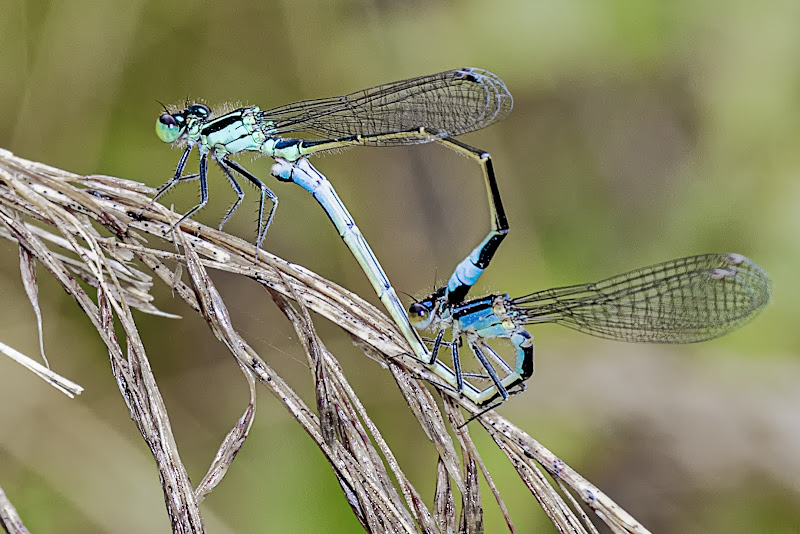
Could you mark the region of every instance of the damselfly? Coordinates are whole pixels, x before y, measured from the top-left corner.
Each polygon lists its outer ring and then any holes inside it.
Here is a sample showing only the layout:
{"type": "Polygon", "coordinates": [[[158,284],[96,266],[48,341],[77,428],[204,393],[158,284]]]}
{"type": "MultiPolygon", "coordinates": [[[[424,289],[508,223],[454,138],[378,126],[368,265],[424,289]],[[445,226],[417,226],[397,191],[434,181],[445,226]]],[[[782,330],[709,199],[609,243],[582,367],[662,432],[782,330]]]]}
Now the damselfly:
{"type": "Polygon", "coordinates": [[[302,101],[265,111],[255,107],[240,108],[216,117],[204,104],[187,105],[183,110],[165,110],[156,123],[156,133],[162,141],[186,145],[173,177],[158,190],[154,201],[180,181],[200,178],[201,202],[184,214],[177,224],[204,207],[208,201],[207,164],[209,155],[218,165],[238,196],[218,227],[223,228],[245,196],[235,176],[239,175],[260,189],[256,253],[276,212],[277,196],[259,179],[230,157],[242,152],[257,152],[298,165],[282,167],[276,174],[279,179],[297,183],[312,193],[325,210],[362,266],[368,263],[367,274],[417,356],[427,359],[427,350],[409,323],[403,307],[339,197],[324,177],[309,165],[303,165],[304,157],[320,152],[340,149],[355,145],[386,146],[439,142],[477,161],[481,167],[490,203],[491,229],[487,236],[456,268],[447,285],[445,296],[453,302],[460,302],[487,266],[508,229],[489,154],[455,140],[455,136],[481,129],[504,118],[512,108],[512,98],[503,81],[490,72],[475,68],[464,68],[378,86],[339,97],[302,101]],[[183,172],[194,146],[200,154],[199,173],[184,176],[183,172]],[[321,139],[284,137],[304,131],[321,139]],[[266,198],[273,202],[265,223],[263,215],[266,198]]]}
{"type": "Polygon", "coordinates": [[[419,328],[439,328],[431,353],[430,363],[434,363],[442,344],[451,347],[457,388],[460,392],[467,384],[463,377],[489,379],[492,385],[482,390],[471,384],[462,392],[477,404],[485,404],[496,398],[507,399],[511,388],[520,387],[534,372],[534,347],[532,335],[525,329],[526,324],[555,323],[598,337],[628,342],[657,343],[693,343],[722,336],[738,328],[751,319],[765,306],[771,294],[771,281],[761,267],[739,254],[722,253],[701,255],[678,259],[638,269],[597,282],[550,289],[515,298],[504,295],[493,295],[452,306],[448,305],[443,289],[409,307],[409,316],[413,325],[419,328]],[[485,369],[487,374],[468,374],[461,371],[458,348],[465,342],[485,369]],[[515,366],[510,366],[486,342],[494,338],[507,338],[516,350],[515,366]],[[446,329],[452,329],[452,342],[445,342],[443,338],[446,329]],[[502,368],[504,376],[499,375],[492,362],[502,368]]]}

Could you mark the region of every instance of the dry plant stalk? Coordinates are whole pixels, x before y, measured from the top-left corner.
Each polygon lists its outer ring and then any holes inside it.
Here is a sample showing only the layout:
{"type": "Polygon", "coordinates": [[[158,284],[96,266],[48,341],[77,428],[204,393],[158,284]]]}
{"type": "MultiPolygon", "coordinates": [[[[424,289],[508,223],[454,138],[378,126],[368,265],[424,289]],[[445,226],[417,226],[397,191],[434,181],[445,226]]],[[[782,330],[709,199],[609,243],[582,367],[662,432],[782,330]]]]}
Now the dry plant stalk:
{"type": "MultiPolygon", "coordinates": [[[[450,388],[410,354],[401,335],[381,312],[355,295],[312,272],[262,251],[254,265],[254,247],[240,239],[187,219],[177,229],[171,226],[181,216],[149,200],[155,190],[137,182],[100,175],[82,176],[16,157],[0,148],[0,236],[19,243],[23,279],[31,302],[37,306],[34,258],[59,281],[93,323],[108,350],[113,373],[131,415],[157,462],[173,532],[201,532],[205,529],[197,505],[220,482],[246,438],[254,416],[256,382],[269,389],[310,436],[328,460],[356,517],[368,532],[482,533],[483,527],[480,475],[485,479],[506,520],[510,532],[516,532],[501,495],[469,434],[479,423],[489,434],[560,532],[598,532],[578,502],[595,513],[615,533],[648,531],[604,494],[531,437],[492,410],[465,427],[464,421],[482,410],[450,388]],[[217,338],[227,346],[249,383],[250,401],[220,447],[204,479],[193,488],[181,461],[167,414],[130,309],[159,314],[149,293],[153,280],[141,267],[145,266],[204,318],[217,338]],[[325,317],[347,331],[367,355],[383,362],[393,375],[413,414],[439,454],[436,492],[430,508],[410,482],[345,377],[337,361],[317,336],[309,310],[325,317]],[[244,275],[262,284],[293,324],[308,358],[316,393],[316,410],[308,406],[235,330],[224,302],[208,274],[208,268],[244,275]],[[114,334],[115,320],[125,333],[126,354],[114,334]],[[96,290],[95,301],[75,279],[96,290]],[[441,396],[442,411],[427,383],[441,396]],[[162,249],[148,245],[143,236],[162,245],[162,249]],[[181,280],[181,267],[187,271],[188,281],[181,280]]],[[[0,520],[8,532],[27,532],[7,498],[0,492],[0,520]]]]}

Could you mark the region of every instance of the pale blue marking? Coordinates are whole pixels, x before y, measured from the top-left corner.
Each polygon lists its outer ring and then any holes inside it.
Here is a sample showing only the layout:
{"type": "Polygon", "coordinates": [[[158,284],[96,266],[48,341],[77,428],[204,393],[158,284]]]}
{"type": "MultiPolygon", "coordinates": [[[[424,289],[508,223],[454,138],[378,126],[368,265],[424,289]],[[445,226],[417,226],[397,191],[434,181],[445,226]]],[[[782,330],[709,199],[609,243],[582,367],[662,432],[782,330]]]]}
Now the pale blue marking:
{"type": "Polygon", "coordinates": [[[479,278],[486,269],[476,266],[480,260],[480,256],[489,241],[496,237],[494,233],[491,233],[478,245],[474,248],[468,256],[458,264],[449,279],[447,285],[448,293],[455,291],[459,286],[474,286],[479,278]]]}

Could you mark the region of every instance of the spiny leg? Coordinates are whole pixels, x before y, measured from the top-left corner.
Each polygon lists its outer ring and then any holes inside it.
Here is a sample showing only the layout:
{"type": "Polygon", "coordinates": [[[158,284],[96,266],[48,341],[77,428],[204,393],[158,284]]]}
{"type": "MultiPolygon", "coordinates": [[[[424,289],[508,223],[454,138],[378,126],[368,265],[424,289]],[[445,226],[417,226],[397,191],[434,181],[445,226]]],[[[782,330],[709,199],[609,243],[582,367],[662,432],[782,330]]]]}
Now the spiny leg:
{"type": "Polygon", "coordinates": [[[231,171],[218,159],[215,157],[214,159],[230,182],[238,197],[238,198],[230,208],[217,228],[221,231],[232,215],[242,202],[244,197],[244,193],[240,186],[237,182],[231,171]]]}
{"type": "Polygon", "coordinates": [[[463,377],[469,374],[463,373],[459,356],[458,348],[461,342],[460,338],[451,342],[443,341],[445,330],[443,329],[438,332],[436,339],[432,340],[433,344],[431,352],[431,357],[427,365],[434,366],[437,361],[438,352],[442,346],[450,346],[454,369],[453,371],[456,381],[456,386],[455,390],[460,393],[463,393],[464,387],[463,377]]]}
{"type": "Polygon", "coordinates": [[[516,350],[516,369],[511,369],[509,365],[481,338],[471,345],[476,355],[490,373],[490,377],[495,381],[495,391],[493,395],[489,389],[483,391],[476,400],[477,405],[485,405],[497,397],[502,397],[501,401],[490,406],[489,410],[507,400],[508,396],[526,390],[525,381],[532,376],[534,368],[534,349],[532,336],[523,328],[519,328],[509,337],[516,350]],[[492,355],[506,370],[509,374],[500,382],[501,386],[497,387],[496,375],[492,375],[493,368],[485,364],[480,346],[489,351],[492,355]]]}
{"type": "Polygon", "coordinates": [[[194,174],[183,177],[181,175],[184,169],[190,153],[193,147],[189,145],[182,154],[175,172],[174,176],[160,187],[151,201],[142,209],[142,213],[150,209],[150,208],[156,201],[176,184],[181,181],[195,179],[200,175],[194,174]]]}
{"type": "Polygon", "coordinates": [[[479,343],[483,350],[489,353],[490,356],[509,374],[515,373],[514,369],[512,369],[510,365],[503,360],[497,352],[493,349],[484,341],[480,339],[479,343]]]}
{"type": "Polygon", "coordinates": [[[460,360],[459,353],[460,338],[456,341],[454,341],[451,347],[451,353],[453,361],[454,372],[456,379],[456,385],[458,393],[462,392],[464,384],[463,377],[460,360]]]}
{"type": "Polygon", "coordinates": [[[454,138],[436,139],[446,146],[469,157],[478,162],[482,169],[489,202],[491,223],[491,230],[483,241],[463,260],[458,264],[448,281],[446,294],[449,304],[455,304],[461,302],[491,261],[500,244],[508,233],[509,227],[502,203],[491,160],[490,154],[465,144],[454,138]]]}
{"type": "Polygon", "coordinates": [[[432,365],[436,362],[437,358],[438,352],[442,343],[445,330],[443,329],[438,333],[436,338],[433,343],[433,346],[431,352],[431,356],[428,365],[432,365]]]}
{"type": "Polygon", "coordinates": [[[497,391],[503,399],[503,401],[508,400],[508,393],[498,376],[496,372],[483,351],[477,344],[470,344],[471,348],[478,359],[487,371],[494,384],[497,391]]]}
{"type": "Polygon", "coordinates": [[[207,169],[207,154],[201,154],[200,159],[199,171],[201,202],[184,214],[172,227],[176,227],[185,220],[204,207],[208,201],[207,169]]]}
{"type": "Polygon", "coordinates": [[[483,378],[491,378],[496,386],[484,390],[473,400],[479,405],[483,406],[501,396],[499,403],[492,405],[493,407],[507,400],[508,396],[525,390],[525,381],[532,376],[534,369],[534,351],[533,338],[522,326],[517,326],[510,336],[500,336],[508,337],[516,352],[515,366],[513,368],[486,343],[487,339],[497,337],[493,334],[483,338],[479,333],[477,338],[471,342],[470,346],[489,374],[489,376],[474,375],[483,378]],[[499,383],[496,375],[486,356],[487,351],[489,356],[501,365],[507,374],[499,383]]]}
{"type": "Polygon", "coordinates": [[[273,219],[278,203],[278,196],[273,192],[260,180],[236,162],[226,157],[222,160],[224,164],[237,172],[260,189],[260,194],[258,224],[258,231],[256,245],[256,252],[260,248],[269,227],[273,219]],[[272,208],[271,208],[266,221],[262,228],[265,197],[269,198],[272,203],[272,208]]]}

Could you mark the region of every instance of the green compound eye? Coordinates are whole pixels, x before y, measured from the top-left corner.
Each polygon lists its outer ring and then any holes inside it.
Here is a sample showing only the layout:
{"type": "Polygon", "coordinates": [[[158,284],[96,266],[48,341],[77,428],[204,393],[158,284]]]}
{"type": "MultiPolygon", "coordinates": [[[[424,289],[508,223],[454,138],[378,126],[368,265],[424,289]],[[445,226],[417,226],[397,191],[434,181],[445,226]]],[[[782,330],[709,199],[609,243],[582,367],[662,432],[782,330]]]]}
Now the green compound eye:
{"type": "Polygon", "coordinates": [[[165,112],[158,119],[155,126],[155,130],[158,138],[167,143],[171,143],[178,139],[182,130],[181,126],[174,116],[165,112]]]}

